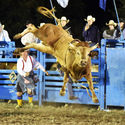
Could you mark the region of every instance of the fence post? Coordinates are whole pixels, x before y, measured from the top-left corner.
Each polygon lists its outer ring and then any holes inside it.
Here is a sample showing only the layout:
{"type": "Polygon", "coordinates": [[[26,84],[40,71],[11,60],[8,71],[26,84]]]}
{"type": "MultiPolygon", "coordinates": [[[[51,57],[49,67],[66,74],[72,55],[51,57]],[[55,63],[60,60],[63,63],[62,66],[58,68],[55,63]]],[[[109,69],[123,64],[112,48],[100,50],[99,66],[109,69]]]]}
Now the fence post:
{"type": "MultiPolygon", "coordinates": [[[[39,81],[38,94],[39,106],[43,105],[42,104],[42,100],[43,102],[42,97],[42,92],[43,88],[42,90],[43,78],[43,71],[41,70],[39,70],[39,81]]],[[[44,61],[43,58],[43,53],[38,51],[37,50],[38,54],[37,57],[38,55],[38,59],[41,65],[42,63],[42,66],[44,61]]]]}
{"type": "Polygon", "coordinates": [[[106,41],[107,40],[103,39],[101,41],[101,48],[100,52],[101,50],[100,59],[101,57],[100,62],[101,69],[100,72],[101,70],[100,75],[100,82],[99,91],[100,95],[99,93],[100,97],[100,108],[102,111],[105,107],[105,100],[106,102],[105,97],[105,93],[106,95],[105,90],[105,81],[106,77],[105,79],[106,75],[105,77],[106,73],[105,75],[106,66],[106,62],[105,58],[106,54],[106,41]]]}

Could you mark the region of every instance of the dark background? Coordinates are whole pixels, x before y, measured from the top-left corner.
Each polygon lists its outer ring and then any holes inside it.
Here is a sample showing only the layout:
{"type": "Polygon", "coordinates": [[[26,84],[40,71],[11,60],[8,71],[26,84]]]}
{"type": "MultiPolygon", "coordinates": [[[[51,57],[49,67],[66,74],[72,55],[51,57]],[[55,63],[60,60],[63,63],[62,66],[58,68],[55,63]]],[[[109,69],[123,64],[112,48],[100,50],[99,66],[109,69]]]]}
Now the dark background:
{"type": "MultiPolygon", "coordinates": [[[[53,23],[54,25],[54,19],[50,19],[44,16],[37,12],[37,7],[42,6],[47,7],[45,8],[51,9],[51,7],[50,0],[0,0],[0,22],[5,25],[5,30],[7,30],[12,41],[16,41],[16,45],[17,47],[22,46],[20,40],[14,40],[13,37],[16,34],[23,31],[25,28],[25,24],[27,20],[32,20],[35,25],[38,26],[42,22],[49,23],[53,23]]],[[[79,39],[82,40],[82,29],[86,22],[84,20],[87,16],[91,14],[92,16],[96,18],[95,26],[96,25],[99,27],[101,35],[105,27],[105,23],[112,19],[117,22],[117,20],[113,3],[113,0],[107,0],[107,2],[106,11],[105,11],[100,8],[99,7],[99,0],[69,0],[69,3],[67,7],[66,8],[62,8],[57,2],[56,0],[52,0],[53,6],[54,6],[56,10],[55,14],[57,18],[61,18],[61,16],[66,16],[70,21],[68,25],[71,26],[71,30],[74,37],[79,39]]],[[[125,18],[125,0],[116,0],[117,10],[118,8],[118,13],[120,18],[125,18]]]]}

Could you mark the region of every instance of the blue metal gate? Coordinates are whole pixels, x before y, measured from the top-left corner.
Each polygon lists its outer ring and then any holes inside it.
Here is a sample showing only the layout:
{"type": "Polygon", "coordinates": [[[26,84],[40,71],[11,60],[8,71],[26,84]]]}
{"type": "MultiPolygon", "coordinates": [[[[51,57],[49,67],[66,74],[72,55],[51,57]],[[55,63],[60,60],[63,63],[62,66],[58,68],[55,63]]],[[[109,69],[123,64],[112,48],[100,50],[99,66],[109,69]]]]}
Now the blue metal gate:
{"type": "MultiPolygon", "coordinates": [[[[12,72],[16,74],[17,75],[16,65],[17,61],[17,60],[19,57],[19,55],[17,59],[16,55],[15,57],[13,53],[15,49],[15,42],[11,41],[12,42],[7,42],[1,41],[0,44],[0,99],[16,100],[17,99],[15,87],[16,81],[12,82],[10,79],[10,75],[12,72]],[[15,64],[13,65],[10,64],[15,64]],[[13,66],[14,66],[14,70],[13,67],[13,66]]],[[[35,97],[34,95],[34,100],[39,100],[39,85],[40,87],[39,82],[38,84],[37,82],[38,86],[36,86],[36,93],[37,93],[35,97]]],[[[37,51],[33,49],[32,48],[31,52],[36,52],[36,55],[39,60],[39,53],[41,53],[37,51]]],[[[27,100],[28,98],[26,94],[23,96],[23,100],[27,100]]],[[[35,71],[35,73],[39,75],[40,73],[39,69],[38,71],[35,71]]]]}
{"type": "Polygon", "coordinates": [[[123,106],[125,109],[125,57],[125,41],[107,40],[102,40],[103,47],[105,52],[105,84],[105,108],[107,108],[109,106],[123,106]]]}
{"type": "MultiPolygon", "coordinates": [[[[68,91],[66,88],[66,95],[64,96],[60,96],[59,92],[63,84],[63,78],[59,73],[57,70],[53,70],[49,69],[48,68],[49,76],[46,76],[45,73],[43,77],[42,92],[41,101],[44,102],[44,101],[51,102],[55,102],[72,103],[87,104],[100,105],[102,109],[103,107],[104,109],[104,79],[101,80],[101,76],[102,78],[104,73],[104,70],[101,70],[101,64],[100,66],[101,60],[101,53],[100,48],[96,48],[98,49],[94,50],[98,52],[98,56],[97,57],[92,59],[92,65],[96,67],[97,71],[92,71],[93,80],[94,88],[96,94],[99,100],[99,103],[96,104],[92,102],[92,100],[87,93],[86,89],[84,89],[76,83],[77,84],[73,84],[73,89],[74,95],[78,97],[80,99],[76,100],[69,100],[68,97],[68,91]],[[101,74],[102,71],[102,76],[101,74]]],[[[47,68],[50,63],[53,64],[57,63],[56,62],[56,59],[53,57],[46,54],[42,54],[42,52],[40,57],[44,56],[43,57],[40,63],[44,62],[43,66],[44,65],[47,68]]],[[[85,78],[82,78],[81,82],[84,82],[79,84],[86,86],[87,88],[88,86],[87,82],[85,78]]]]}

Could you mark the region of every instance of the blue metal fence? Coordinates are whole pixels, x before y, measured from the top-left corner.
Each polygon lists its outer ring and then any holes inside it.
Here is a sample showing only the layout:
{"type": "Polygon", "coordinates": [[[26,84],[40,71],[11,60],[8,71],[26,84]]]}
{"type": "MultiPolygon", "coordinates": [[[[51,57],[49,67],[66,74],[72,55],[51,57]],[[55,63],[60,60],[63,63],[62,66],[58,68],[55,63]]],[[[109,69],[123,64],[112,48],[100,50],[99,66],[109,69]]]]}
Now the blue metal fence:
{"type": "Polygon", "coordinates": [[[102,40],[101,43],[103,44],[102,48],[104,49],[105,57],[105,80],[104,85],[105,83],[105,92],[104,90],[105,96],[105,108],[107,108],[109,106],[123,106],[125,110],[125,65],[124,67],[125,61],[125,41],[113,40],[102,40]]]}
{"type": "MultiPolygon", "coordinates": [[[[109,40],[102,39],[101,42],[101,48],[98,48],[94,51],[98,52],[98,56],[97,57],[92,59],[92,67],[96,67],[96,69],[92,71],[94,90],[99,100],[99,103],[95,104],[92,101],[91,97],[88,96],[86,89],[83,89],[79,84],[86,86],[87,88],[88,86],[87,82],[85,78],[83,78],[79,81],[80,83],[78,84],[76,83],[73,84],[73,89],[74,95],[78,97],[78,100],[69,100],[68,97],[68,91],[66,88],[66,95],[64,96],[60,96],[59,92],[63,84],[63,78],[57,70],[51,70],[50,66],[55,63],[56,63],[56,59],[53,57],[49,55],[31,49],[31,51],[36,53],[36,59],[46,68],[49,73],[49,76],[46,76],[43,72],[39,70],[34,72],[39,76],[40,81],[37,83],[36,90],[37,93],[33,100],[39,101],[39,105],[42,105],[42,102],[54,102],[73,103],[86,104],[99,105],[101,109],[107,108],[109,106],[123,106],[125,109],[125,75],[124,77],[125,71],[124,65],[125,59],[124,60],[125,52],[125,41],[109,40]]],[[[13,71],[17,74],[16,68],[15,70],[9,69],[1,69],[0,72],[0,99],[9,99],[16,100],[16,92],[14,88],[15,86],[16,81],[12,83],[9,78],[9,74],[13,71]]],[[[14,57],[13,52],[15,48],[14,42],[7,42],[9,43],[0,44],[0,52],[2,52],[2,57],[1,55],[0,62],[3,63],[16,63],[17,59],[17,58],[14,57]]],[[[23,100],[27,100],[27,96],[25,94],[23,100]]]]}
{"type": "MultiPolygon", "coordinates": [[[[17,76],[17,74],[16,66],[17,60],[19,58],[19,55],[18,57],[18,58],[13,54],[15,53],[13,53],[15,49],[15,42],[11,41],[12,42],[7,42],[1,41],[0,44],[0,55],[1,53],[0,58],[0,94],[1,92],[0,97],[0,99],[6,99],[11,100],[9,99],[15,100],[17,99],[15,87],[16,81],[12,82],[11,81],[9,77],[9,76],[13,71],[17,76]],[[14,70],[13,68],[14,65],[14,70]]],[[[38,97],[39,93],[38,89],[39,85],[37,86],[36,87],[36,93],[37,93],[35,97],[34,95],[34,100],[39,100],[38,97]]],[[[38,51],[32,49],[31,52],[31,53],[34,52],[38,53],[36,55],[38,56],[36,56],[39,60],[39,55],[37,55],[41,52],[36,52],[38,51]]],[[[28,99],[26,93],[23,97],[24,100],[27,100],[28,99]]],[[[37,71],[34,72],[39,75],[40,74],[39,70],[37,71]]]]}

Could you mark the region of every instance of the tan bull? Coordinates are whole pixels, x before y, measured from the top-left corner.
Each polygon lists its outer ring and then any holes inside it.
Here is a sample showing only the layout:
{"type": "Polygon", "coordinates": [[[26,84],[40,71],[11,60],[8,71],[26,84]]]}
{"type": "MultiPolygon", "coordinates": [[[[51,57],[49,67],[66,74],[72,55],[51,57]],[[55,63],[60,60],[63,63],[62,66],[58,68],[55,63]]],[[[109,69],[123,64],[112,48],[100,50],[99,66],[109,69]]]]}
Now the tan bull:
{"type": "Polygon", "coordinates": [[[35,43],[32,43],[27,45],[22,49],[26,49],[33,48],[41,52],[47,53],[53,55],[61,65],[64,72],[64,83],[61,90],[60,91],[60,95],[65,95],[66,83],[68,82],[69,74],[74,81],[80,80],[83,76],[84,77],[86,78],[90,88],[92,95],[92,99],[94,103],[98,103],[98,100],[95,94],[93,86],[91,71],[91,59],[89,55],[91,53],[89,52],[93,50],[98,46],[96,45],[92,47],[89,47],[87,43],[79,41],[80,40],[74,40],[60,25],[46,24],[41,27],[37,28],[33,25],[31,25],[25,30],[21,33],[17,34],[14,38],[19,38],[23,36],[25,34],[29,32],[31,32],[43,42],[39,44],[35,43]]]}

